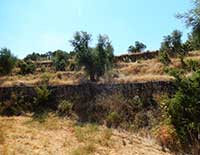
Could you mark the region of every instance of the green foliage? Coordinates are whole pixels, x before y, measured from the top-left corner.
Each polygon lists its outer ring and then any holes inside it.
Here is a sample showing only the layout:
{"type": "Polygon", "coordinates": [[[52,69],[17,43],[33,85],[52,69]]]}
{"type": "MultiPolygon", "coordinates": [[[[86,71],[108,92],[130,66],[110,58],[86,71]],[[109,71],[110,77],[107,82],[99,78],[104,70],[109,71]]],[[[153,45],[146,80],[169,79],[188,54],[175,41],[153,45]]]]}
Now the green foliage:
{"type": "Polygon", "coordinates": [[[48,73],[43,73],[45,74],[42,74],[40,78],[41,78],[41,82],[39,82],[43,85],[48,85],[51,77],[48,73]]]}
{"type": "Polygon", "coordinates": [[[162,41],[160,51],[168,53],[170,55],[174,56],[178,54],[180,55],[184,55],[186,51],[183,50],[181,38],[182,37],[182,33],[180,31],[176,30],[174,30],[171,34],[171,35],[164,36],[163,43],[162,41]]]}
{"type": "Polygon", "coordinates": [[[53,59],[53,63],[56,70],[57,71],[65,71],[65,68],[68,62],[68,58],[69,58],[67,53],[63,51],[59,50],[57,50],[56,52],[55,50],[55,55],[53,59]]]}
{"type": "Polygon", "coordinates": [[[98,80],[99,77],[104,75],[107,70],[111,68],[113,59],[113,48],[110,41],[109,42],[109,38],[106,36],[99,35],[98,40],[97,46],[95,48],[91,48],[89,45],[89,44],[91,40],[91,35],[86,32],[76,32],[74,36],[74,40],[72,40],[70,41],[77,55],[76,56],[77,61],[80,66],[84,66],[84,68],[86,72],[90,77],[91,82],[92,81],[94,81],[98,80]]]}
{"type": "Polygon", "coordinates": [[[193,48],[196,49],[200,49],[200,0],[193,0],[192,2],[194,7],[187,12],[186,12],[182,14],[178,14],[177,17],[181,19],[183,19],[183,20],[185,23],[187,27],[191,27],[192,28],[192,32],[190,37],[189,39],[193,48]]]}
{"type": "Polygon", "coordinates": [[[33,52],[32,54],[28,54],[24,59],[24,61],[35,61],[39,60],[40,54],[38,53],[33,52]]]}
{"type": "Polygon", "coordinates": [[[48,111],[50,108],[50,103],[49,105],[50,100],[51,90],[50,92],[46,85],[42,85],[44,86],[38,87],[35,88],[36,96],[35,98],[34,96],[33,106],[33,110],[34,114],[33,115],[33,119],[34,119],[40,122],[40,123],[44,122],[48,115],[48,111]]]}
{"type": "Polygon", "coordinates": [[[15,56],[13,56],[10,50],[6,48],[2,48],[0,51],[0,74],[5,75],[9,74],[15,66],[17,59],[15,56]]]}
{"type": "Polygon", "coordinates": [[[162,64],[167,65],[169,65],[171,62],[169,55],[168,56],[167,52],[160,52],[159,55],[159,60],[162,64]]]}
{"type": "Polygon", "coordinates": [[[191,77],[183,77],[179,79],[178,80],[178,90],[173,98],[169,101],[168,106],[168,113],[171,119],[171,123],[175,126],[176,130],[177,133],[183,143],[192,143],[196,141],[198,141],[198,137],[200,132],[200,122],[199,118],[200,114],[200,85],[200,71],[196,71],[191,77]]]}
{"type": "Polygon", "coordinates": [[[144,51],[142,50],[146,49],[146,45],[141,42],[137,41],[135,42],[135,46],[131,45],[130,47],[129,45],[128,52],[134,53],[144,51]]]}
{"type": "Polygon", "coordinates": [[[26,61],[21,61],[18,65],[20,69],[20,74],[24,74],[22,75],[29,74],[33,74],[35,72],[36,68],[35,64],[30,61],[24,62],[26,61]]]}
{"type": "Polygon", "coordinates": [[[40,103],[47,102],[49,97],[50,93],[47,87],[45,86],[40,87],[42,88],[38,87],[35,89],[35,90],[37,94],[37,98],[36,99],[37,103],[40,103]]]}
{"type": "Polygon", "coordinates": [[[52,57],[53,53],[49,51],[49,52],[42,54],[37,53],[33,52],[32,54],[28,54],[24,59],[24,61],[37,61],[50,60],[52,57]]]}
{"type": "Polygon", "coordinates": [[[110,112],[106,118],[106,122],[108,127],[114,126],[114,127],[118,126],[121,120],[120,115],[116,112],[111,112],[111,114],[110,112]]]}
{"type": "Polygon", "coordinates": [[[171,76],[175,77],[177,83],[178,81],[178,84],[183,77],[184,70],[175,68],[168,68],[168,67],[164,69],[165,72],[171,76]]]}
{"type": "Polygon", "coordinates": [[[68,116],[72,114],[72,110],[73,104],[70,102],[66,100],[63,100],[59,103],[58,108],[58,113],[61,115],[67,115],[68,116]]]}
{"type": "Polygon", "coordinates": [[[189,60],[185,60],[187,61],[185,62],[188,70],[191,71],[198,71],[196,70],[200,69],[200,61],[191,59],[187,59],[189,60]]]}

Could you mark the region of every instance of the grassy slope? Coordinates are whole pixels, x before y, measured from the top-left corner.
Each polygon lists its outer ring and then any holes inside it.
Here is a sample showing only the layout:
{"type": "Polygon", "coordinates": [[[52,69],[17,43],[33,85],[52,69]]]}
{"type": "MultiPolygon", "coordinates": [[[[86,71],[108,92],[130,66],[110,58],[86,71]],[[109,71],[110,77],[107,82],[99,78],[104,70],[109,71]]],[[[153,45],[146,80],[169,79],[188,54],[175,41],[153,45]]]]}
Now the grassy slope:
{"type": "Polygon", "coordinates": [[[127,132],[120,132],[116,130],[106,128],[102,126],[87,124],[82,126],[78,125],[74,122],[69,120],[60,119],[54,116],[49,116],[44,123],[40,123],[32,120],[31,117],[0,117],[0,154],[7,155],[19,155],[47,155],[51,154],[62,155],[87,155],[91,154],[100,155],[131,155],[136,154],[140,155],[144,154],[153,155],[169,155],[169,153],[162,152],[160,147],[151,140],[147,139],[143,139],[135,135],[131,134],[127,132]]]}

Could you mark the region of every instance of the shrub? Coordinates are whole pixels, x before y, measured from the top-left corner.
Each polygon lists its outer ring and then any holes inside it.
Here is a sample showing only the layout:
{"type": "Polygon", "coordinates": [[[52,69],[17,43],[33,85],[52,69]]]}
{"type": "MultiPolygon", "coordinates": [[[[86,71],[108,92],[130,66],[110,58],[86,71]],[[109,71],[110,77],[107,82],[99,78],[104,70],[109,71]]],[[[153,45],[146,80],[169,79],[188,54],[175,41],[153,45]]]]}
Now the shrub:
{"type": "Polygon", "coordinates": [[[30,110],[31,109],[31,105],[27,102],[25,102],[25,96],[24,98],[23,93],[19,93],[19,94],[12,93],[10,99],[2,102],[0,104],[0,114],[2,115],[11,116],[16,115],[14,116],[20,115],[30,110]]]}
{"type": "Polygon", "coordinates": [[[93,120],[95,120],[106,121],[108,126],[112,126],[117,127],[123,125],[124,127],[129,125],[134,122],[134,120],[136,113],[140,112],[144,107],[144,104],[142,100],[138,97],[137,96],[133,98],[126,98],[120,94],[117,94],[107,95],[102,94],[96,97],[95,104],[94,103],[88,108],[87,109],[90,114],[93,118],[93,120]]]}
{"type": "Polygon", "coordinates": [[[121,119],[120,115],[116,112],[111,112],[111,114],[110,112],[106,118],[106,123],[108,127],[113,127],[111,126],[115,127],[119,126],[120,121],[121,119]]]}
{"type": "Polygon", "coordinates": [[[162,64],[167,65],[169,65],[171,62],[169,55],[168,56],[167,52],[163,52],[161,51],[159,55],[159,60],[162,64]]]}
{"type": "Polygon", "coordinates": [[[175,77],[176,82],[179,82],[183,76],[184,70],[175,68],[168,68],[168,67],[164,69],[164,72],[170,75],[171,76],[175,77]]]}
{"type": "Polygon", "coordinates": [[[0,74],[5,75],[9,74],[15,66],[17,58],[16,57],[12,55],[11,51],[8,49],[4,48],[0,50],[0,74]]]}
{"type": "Polygon", "coordinates": [[[43,87],[39,87],[35,88],[35,89],[37,96],[35,99],[35,103],[37,103],[37,105],[42,104],[48,103],[47,102],[49,99],[50,94],[51,94],[47,87],[45,86],[41,86],[43,87]]]}
{"type": "Polygon", "coordinates": [[[58,108],[58,113],[61,115],[67,115],[67,116],[71,115],[72,111],[73,104],[70,102],[66,100],[63,100],[59,103],[58,108]]]}
{"type": "Polygon", "coordinates": [[[188,70],[191,71],[197,71],[200,67],[200,62],[198,60],[194,60],[190,59],[189,60],[185,60],[187,61],[185,62],[188,70]]]}
{"type": "Polygon", "coordinates": [[[42,74],[40,78],[41,78],[41,82],[39,82],[43,85],[48,85],[51,77],[48,73],[43,73],[45,74],[42,74]]]}
{"type": "Polygon", "coordinates": [[[154,131],[157,133],[155,133],[156,137],[157,140],[160,145],[161,145],[163,150],[165,150],[167,148],[173,151],[177,151],[176,152],[180,150],[181,146],[180,147],[180,142],[177,135],[175,128],[171,125],[162,125],[154,131]]]}
{"type": "Polygon", "coordinates": [[[149,125],[149,119],[146,113],[141,111],[142,112],[140,112],[135,115],[134,126],[137,128],[135,129],[143,128],[149,125]]]}
{"type": "Polygon", "coordinates": [[[45,116],[45,111],[51,108],[48,106],[51,104],[47,103],[51,101],[49,100],[50,98],[51,93],[48,89],[47,86],[43,85],[43,86],[35,88],[36,93],[36,97],[34,97],[34,105],[33,109],[34,113],[33,117],[38,118],[45,116]]]}
{"type": "Polygon", "coordinates": [[[35,72],[36,68],[35,64],[30,61],[24,62],[26,61],[23,61],[19,63],[20,73],[21,74],[25,75],[26,74],[33,74],[35,72]]]}
{"type": "Polygon", "coordinates": [[[178,80],[178,90],[174,96],[170,101],[169,99],[168,108],[168,113],[171,119],[171,122],[174,126],[178,135],[184,145],[189,143],[192,144],[193,142],[198,141],[200,130],[200,122],[199,118],[200,114],[200,85],[200,71],[196,71],[191,77],[183,77],[178,80]]]}

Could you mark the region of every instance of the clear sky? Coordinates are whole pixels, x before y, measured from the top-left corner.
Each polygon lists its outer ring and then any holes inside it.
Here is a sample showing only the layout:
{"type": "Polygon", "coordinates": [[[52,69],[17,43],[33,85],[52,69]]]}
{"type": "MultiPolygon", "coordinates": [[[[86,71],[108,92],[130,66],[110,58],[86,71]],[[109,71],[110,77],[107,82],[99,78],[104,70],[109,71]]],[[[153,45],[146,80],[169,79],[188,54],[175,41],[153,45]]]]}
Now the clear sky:
{"type": "Polygon", "coordinates": [[[184,32],[184,40],[186,37],[188,32],[183,23],[174,17],[176,13],[188,10],[191,6],[190,0],[0,0],[0,47],[8,47],[17,56],[22,58],[27,54],[34,52],[38,52],[42,53],[59,49],[68,51],[73,50],[69,42],[72,38],[75,31],[79,31],[81,30],[89,32],[93,35],[93,43],[96,43],[97,35],[100,34],[107,34],[110,38],[114,47],[116,56],[126,52],[129,45],[133,44],[137,40],[144,42],[150,50],[158,49],[164,35],[170,34],[175,28],[184,32]]]}

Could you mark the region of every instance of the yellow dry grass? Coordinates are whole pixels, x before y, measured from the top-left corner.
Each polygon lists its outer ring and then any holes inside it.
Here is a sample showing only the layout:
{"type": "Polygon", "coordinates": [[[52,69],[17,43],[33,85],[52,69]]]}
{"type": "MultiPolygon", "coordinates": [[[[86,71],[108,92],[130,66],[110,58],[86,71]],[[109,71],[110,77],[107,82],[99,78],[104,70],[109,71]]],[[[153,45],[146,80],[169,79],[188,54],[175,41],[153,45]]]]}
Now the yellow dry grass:
{"type": "Polygon", "coordinates": [[[5,155],[59,155],[88,155],[92,154],[97,155],[119,155],[117,154],[126,155],[139,154],[158,155],[168,155],[171,153],[162,152],[160,147],[157,145],[146,141],[142,138],[127,132],[120,132],[116,130],[112,129],[108,129],[102,126],[95,125],[91,124],[79,125],[75,122],[71,120],[62,119],[52,115],[50,115],[45,122],[41,123],[35,121],[30,117],[26,116],[14,117],[0,117],[0,127],[2,128],[4,139],[3,143],[0,143],[0,154],[5,155]]]}

